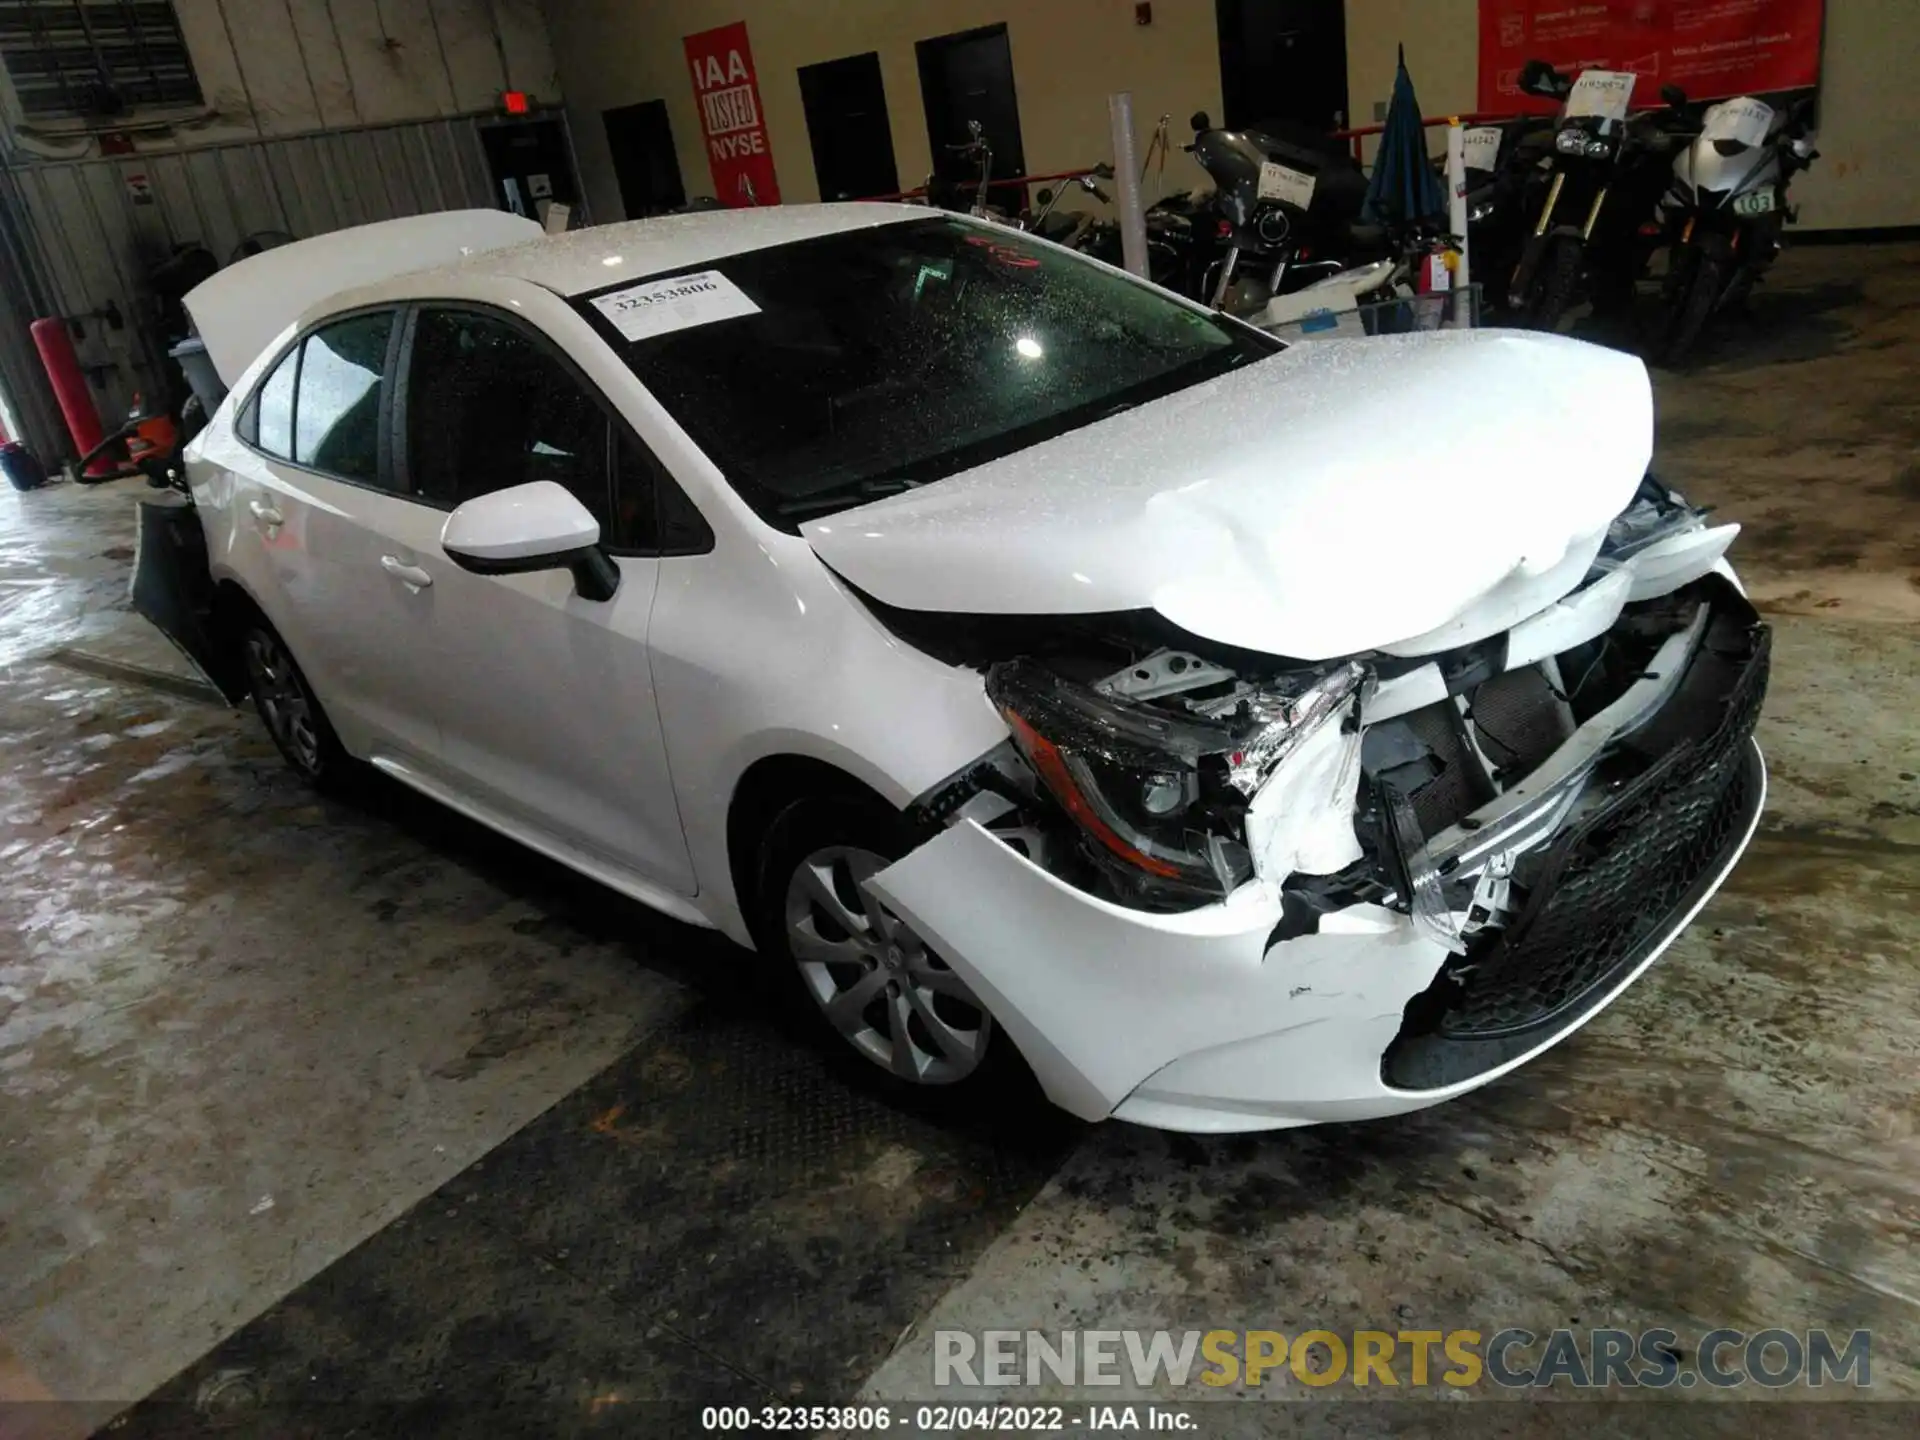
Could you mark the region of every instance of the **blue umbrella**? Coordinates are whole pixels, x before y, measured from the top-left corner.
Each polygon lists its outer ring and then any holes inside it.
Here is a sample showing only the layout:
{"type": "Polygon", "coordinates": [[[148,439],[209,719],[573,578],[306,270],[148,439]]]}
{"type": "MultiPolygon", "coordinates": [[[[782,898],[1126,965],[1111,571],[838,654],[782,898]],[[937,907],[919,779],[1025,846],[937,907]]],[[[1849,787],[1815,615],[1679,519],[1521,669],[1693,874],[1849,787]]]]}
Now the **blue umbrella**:
{"type": "Polygon", "coordinates": [[[1429,160],[1420,110],[1401,47],[1391,98],[1362,213],[1369,223],[1402,225],[1447,215],[1447,202],[1443,187],[1429,160]]]}

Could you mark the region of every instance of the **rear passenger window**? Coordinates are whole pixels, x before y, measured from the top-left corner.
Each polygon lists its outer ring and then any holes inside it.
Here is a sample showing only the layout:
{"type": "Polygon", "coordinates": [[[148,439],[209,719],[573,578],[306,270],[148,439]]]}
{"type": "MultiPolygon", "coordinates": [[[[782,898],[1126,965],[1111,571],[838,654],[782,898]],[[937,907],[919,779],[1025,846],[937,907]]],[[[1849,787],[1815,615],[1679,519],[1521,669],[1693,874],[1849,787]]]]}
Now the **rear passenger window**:
{"type": "Polygon", "coordinates": [[[299,352],[297,348],[288,353],[258,391],[255,406],[256,443],[263,452],[284,459],[291,459],[293,452],[293,404],[299,352]]]}
{"type": "MultiPolygon", "coordinates": [[[[394,318],[393,311],[354,316],[316,330],[303,344],[299,371],[293,458],[296,463],[351,480],[374,484],[379,479],[379,424],[384,371],[394,318]]],[[[266,428],[263,412],[261,430],[264,449],[266,428]]]]}

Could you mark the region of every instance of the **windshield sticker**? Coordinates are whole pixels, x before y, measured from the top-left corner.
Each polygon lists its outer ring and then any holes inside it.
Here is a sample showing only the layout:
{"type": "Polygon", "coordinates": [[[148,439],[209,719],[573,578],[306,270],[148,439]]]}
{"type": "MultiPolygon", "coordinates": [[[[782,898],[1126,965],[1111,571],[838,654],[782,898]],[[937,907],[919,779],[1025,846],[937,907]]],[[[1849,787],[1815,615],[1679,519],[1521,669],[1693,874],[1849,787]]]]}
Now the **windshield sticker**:
{"type": "Polygon", "coordinates": [[[592,298],[592,303],[627,341],[636,341],[731,318],[760,313],[760,308],[721,272],[709,270],[648,282],[592,298]]]}
{"type": "Polygon", "coordinates": [[[1623,120],[1626,116],[1636,80],[1636,73],[1598,70],[1583,71],[1572,87],[1565,104],[1565,117],[1570,118],[1592,117],[1614,121],[1623,120]]]}

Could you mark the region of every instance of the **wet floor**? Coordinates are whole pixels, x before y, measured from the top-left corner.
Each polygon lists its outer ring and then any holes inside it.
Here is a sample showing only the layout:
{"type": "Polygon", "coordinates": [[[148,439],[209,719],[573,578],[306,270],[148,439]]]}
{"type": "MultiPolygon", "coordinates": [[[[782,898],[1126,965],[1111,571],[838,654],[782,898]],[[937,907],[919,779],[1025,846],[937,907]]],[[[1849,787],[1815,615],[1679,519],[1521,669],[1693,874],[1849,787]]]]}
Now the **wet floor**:
{"type": "MultiPolygon", "coordinates": [[[[1466,1101],[1392,1122],[1223,1141],[995,1115],[984,1126],[898,1112],[766,1019],[737,950],[643,911],[411,796],[375,785],[349,801],[316,799],[286,774],[252,718],[193,697],[180,660],[123,606],[139,484],[0,495],[0,1197],[0,1397],[101,1402],[52,1417],[70,1434],[149,1394],[131,1428],[189,1430],[323,1397],[420,1405],[463,1394],[543,1408],[630,1397],[925,1396],[937,1328],[1476,1329],[1582,1327],[1872,1330],[1873,1395],[1920,1393],[1920,1152],[1913,1095],[1920,1076],[1920,487],[1917,482],[1920,248],[1795,251],[1747,326],[1723,333],[1688,375],[1657,378],[1663,478],[1749,525],[1734,555],[1777,628],[1773,690],[1760,732],[1771,769],[1768,808],[1750,855],[1666,960],[1574,1040],[1466,1101]]],[[[1276,1378],[1265,1393],[1350,1399],[1276,1378]]]]}

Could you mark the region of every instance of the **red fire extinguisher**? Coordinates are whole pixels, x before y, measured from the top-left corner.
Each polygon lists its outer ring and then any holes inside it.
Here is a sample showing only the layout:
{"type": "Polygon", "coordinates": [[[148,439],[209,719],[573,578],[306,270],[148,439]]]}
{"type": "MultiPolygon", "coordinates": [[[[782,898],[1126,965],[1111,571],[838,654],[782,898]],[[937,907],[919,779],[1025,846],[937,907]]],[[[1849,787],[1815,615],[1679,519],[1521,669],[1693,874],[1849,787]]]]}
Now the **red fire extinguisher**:
{"type": "MultiPolygon", "coordinates": [[[[86,456],[101,443],[102,431],[99,416],[64,320],[56,318],[42,318],[31,322],[30,333],[43,361],[55,396],[64,417],[77,454],[86,456]]],[[[112,459],[100,457],[88,467],[87,473],[96,476],[110,474],[119,468],[112,459]]]]}

